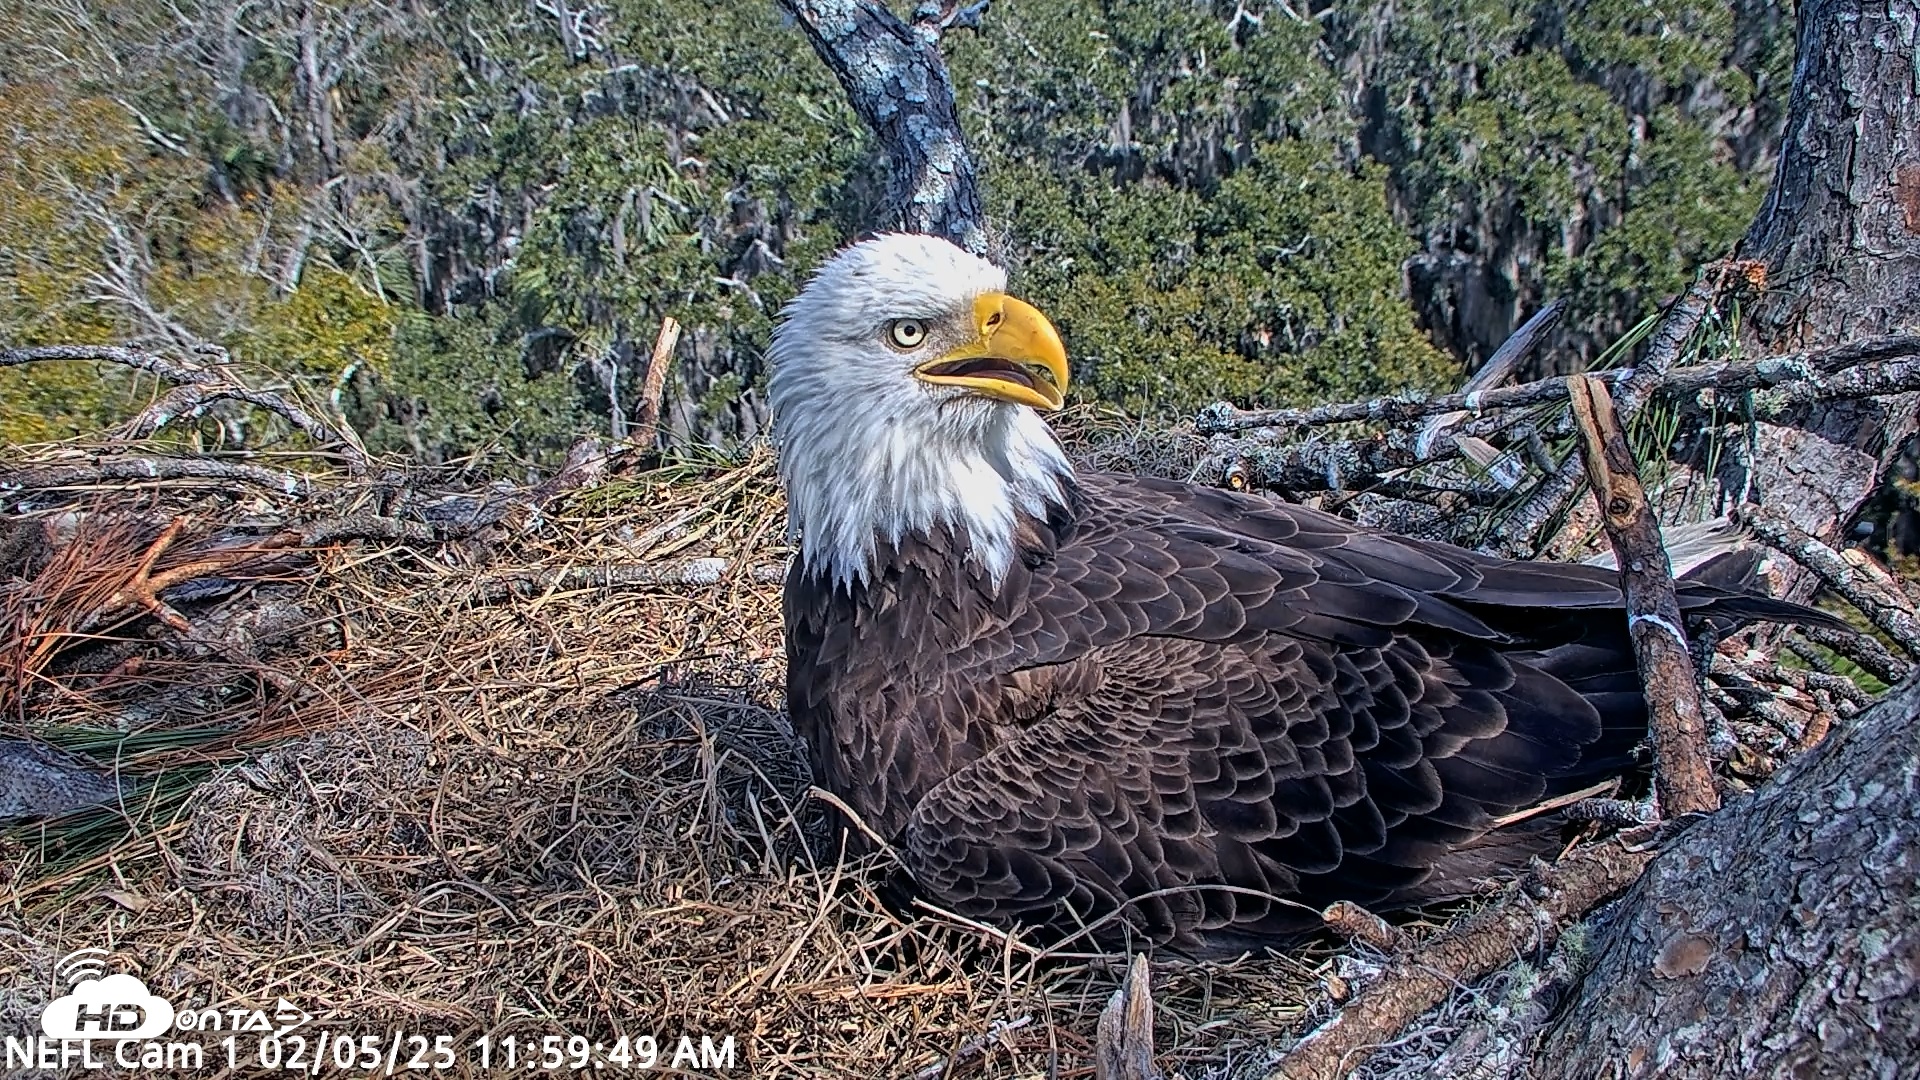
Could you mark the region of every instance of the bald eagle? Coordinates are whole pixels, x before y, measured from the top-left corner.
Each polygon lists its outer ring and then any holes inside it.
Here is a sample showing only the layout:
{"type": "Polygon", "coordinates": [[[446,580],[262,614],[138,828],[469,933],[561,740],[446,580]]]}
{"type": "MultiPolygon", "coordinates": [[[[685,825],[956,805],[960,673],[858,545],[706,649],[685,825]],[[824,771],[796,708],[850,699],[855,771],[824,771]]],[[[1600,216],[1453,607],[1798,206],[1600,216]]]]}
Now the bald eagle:
{"type": "MultiPolygon", "coordinates": [[[[827,261],[787,308],[772,341],[769,391],[782,480],[799,549],[784,591],[790,711],[821,783],[895,849],[919,894],[966,917],[1066,931],[1097,923],[1101,941],[1125,937],[1201,951],[1238,947],[1317,926],[1316,909],[1339,898],[1385,909],[1462,893],[1487,874],[1553,842],[1541,823],[1496,830],[1495,819],[1632,769],[1647,722],[1615,572],[1597,567],[1502,560],[1452,546],[1370,531],[1325,513],[1261,497],[1152,478],[1075,470],[1040,413],[1061,406],[1070,376],[1062,339],[1041,311],[1006,294],[1003,270],[941,239],[896,233],[855,243],[827,261]]],[[[1798,620],[1804,608],[1692,581],[1679,590],[1688,614],[1798,620]]]]}

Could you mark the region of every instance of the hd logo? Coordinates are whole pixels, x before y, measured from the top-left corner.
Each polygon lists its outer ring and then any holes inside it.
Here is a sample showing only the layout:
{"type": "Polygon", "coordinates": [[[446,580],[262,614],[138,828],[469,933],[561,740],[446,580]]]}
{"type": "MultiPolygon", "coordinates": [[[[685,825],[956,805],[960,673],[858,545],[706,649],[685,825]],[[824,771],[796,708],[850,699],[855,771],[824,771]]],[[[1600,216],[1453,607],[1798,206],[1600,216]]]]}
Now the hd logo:
{"type": "Polygon", "coordinates": [[[152,1039],[169,1031],[174,1024],[175,1010],[169,1002],[151,993],[140,979],[128,974],[113,974],[102,978],[84,979],[73,986],[69,993],[52,1001],[42,1014],[41,1025],[45,1036],[55,1039],[152,1039]]]}

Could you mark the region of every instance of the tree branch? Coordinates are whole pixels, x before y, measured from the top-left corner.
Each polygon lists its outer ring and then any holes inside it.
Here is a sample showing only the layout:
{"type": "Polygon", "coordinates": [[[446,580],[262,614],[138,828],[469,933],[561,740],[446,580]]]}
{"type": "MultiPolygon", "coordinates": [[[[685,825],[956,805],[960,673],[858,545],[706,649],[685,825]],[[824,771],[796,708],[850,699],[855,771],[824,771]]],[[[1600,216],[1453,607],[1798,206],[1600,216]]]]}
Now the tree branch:
{"type": "Polygon", "coordinates": [[[290,472],[202,458],[123,458],[76,465],[33,466],[0,472],[0,489],[35,490],[92,486],[97,484],[189,479],[231,481],[268,489],[296,498],[310,495],[314,489],[311,478],[290,472]]]}
{"type": "Polygon", "coordinates": [[[1912,657],[1920,660],[1920,622],[1913,605],[1895,583],[1885,582],[1768,508],[1749,503],[1740,508],[1739,515],[1749,526],[1756,537],[1814,573],[1820,580],[1867,616],[1869,620],[1912,657]]]}
{"type": "MultiPolygon", "coordinates": [[[[178,386],[151,403],[121,429],[121,437],[132,440],[145,439],[175,419],[192,414],[219,400],[238,400],[275,413],[319,444],[338,448],[353,475],[364,473],[369,465],[368,457],[356,438],[309,413],[277,393],[244,386],[223,370],[180,364],[146,351],[120,347],[87,345],[62,345],[13,348],[0,351],[0,367],[57,361],[90,361],[114,363],[140,370],[178,386]]],[[[224,350],[208,349],[208,353],[225,362],[224,350]]]]}
{"type": "MultiPolygon", "coordinates": [[[[1901,391],[1909,380],[1920,376],[1907,361],[1920,360],[1920,335],[1889,335],[1828,349],[1673,369],[1648,381],[1640,392],[1678,398],[1708,389],[1723,393],[1806,384],[1800,400],[1824,400],[1901,391]],[[1828,380],[1835,373],[1866,364],[1885,362],[1887,366],[1844,379],[1828,380]]],[[[1202,434],[1218,434],[1257,428],[1318,426],[1357,422],[1403,423],[1446,412],[1517,408],[1564,401],[1573,378],[1594,378],[1614,387],[1641,374],[1637,368],[1624,368],[1581,376],[1557,376],[1511,387],[1448,394],[1424,399],[1392,397],[1298,409],[1243,411],[1222,402],[1207,407],[1195,418],[1195,429],[1202,434]]]]}
{"type": "Polygon", "coordinates": [[[1658,519],[1647,501],[1630,448],[1604,384],[1589,376],[1569,382],[1573,417],[1579,431],[1588,480],[1602,512],[1602,522],[1616,556],[1628,614],[1628,628],[1643,683],[1654,750],[1655,781],[1665,816],[1713,812],[1720,804],[1709,761],[1704,716],[1669,561],[1659,533],[1658,519]]]}
{"type": "Polygon", "coordinates": [[[181,366],[152,353],[129,348],[88,345],[56,345],[48,346],[20,347],[0,350],[0,367],[14,366],[37,362],[62,361],[94,361],[114,363],[145,371],[171,383],[212,385],[222,381],[221,376],[205,368],[181,366]]]}
{"type": "Polygon", "coordinates": [[[1395,1038],[1402,1029],[1465,982],[1481,978],[1523,954],[1551,946],[1563,926],[1632,884],[1653,855],[1609,843],[1575,850],[1499,903],[1463,920],[1414,949],[1395,958],[1379,978],[1326,1023],[1299,1041],[1274,1067],[1269,1080],[1340,1080],[1351,1075],[1379,1045],[1395,1038]]]}
{"type": "Polygon", "coordinates": [[[335,448],[347,459],[349,471],[356,474],[364,472],[369,464],[366,454],[355,440],[275,393],[229,384],[193,383],[178,387],[157,399],[121,428],[120,437],[130,440],[145,439],[178,418],[196,414],[210,404],[222,400],[238,400],[276,413],[317,443],[335,448]]]}

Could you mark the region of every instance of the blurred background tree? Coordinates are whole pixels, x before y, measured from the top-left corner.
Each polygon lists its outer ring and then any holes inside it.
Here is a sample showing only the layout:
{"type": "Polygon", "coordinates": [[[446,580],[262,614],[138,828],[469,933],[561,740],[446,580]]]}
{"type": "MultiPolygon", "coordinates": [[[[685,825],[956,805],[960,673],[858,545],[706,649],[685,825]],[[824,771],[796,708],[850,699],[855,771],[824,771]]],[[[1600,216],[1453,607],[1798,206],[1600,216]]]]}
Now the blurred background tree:
{"type": "MultiPolygon", "coordinates": [[[[771,0],[0,0],[0,344],[118,341],[182,348],[205,344],[350,418],[372,447],[436,461],[483,452],[542,462],[583,431],[623,433],[661,315],[686,323],[668,393],[665,438],[696,443],[751,437],[764,426],[762,350],[773,314],[822,256],[869,224],[885,172],[837,85],[771,0]]],[[[998,0],[977,34],[951,33],[945,47],[1015,281],[1062,324],[1087,397],[1160,418],[1223,396],[1242,404],[1288,404],[1455,383],[1548,296],[1575,300],[1548,362],[1579,367],[1684,283],[1697,262],[1725,252],[1752,217],[1770,171],[1792,57],[1791,12],[1777,6],[1682,0],[1586,0],[1557,8],[1490,0],[1273,2],[998,0]]],[[[92,429],[151,392],[122,372],[39,365],[0,372],[0,438],[21,442],[92,429]]],[[[233,416],[206,417],[195,437],[220,443],[276,437],[233,416]]]]}

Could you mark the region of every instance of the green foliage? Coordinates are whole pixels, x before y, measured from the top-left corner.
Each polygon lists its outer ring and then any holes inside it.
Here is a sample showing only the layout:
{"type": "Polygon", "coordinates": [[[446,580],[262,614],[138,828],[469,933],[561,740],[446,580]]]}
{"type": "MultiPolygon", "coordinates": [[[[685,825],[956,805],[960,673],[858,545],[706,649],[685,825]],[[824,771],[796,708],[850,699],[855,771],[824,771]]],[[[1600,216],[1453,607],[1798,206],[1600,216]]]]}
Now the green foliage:
{"type": "MultiPolygon", "coordinates": [[[[750,430],[771,318],[817,260],[875,220],[885,168],[828,71],[773,1],[612,0],[582,13],[583,45],[541,8],[515,0],[446,0],[430,19],[398,18],[372,0],[229,10],[213,0],[102,0],[84,25],[22,0],[0,0],[0,71],[47,71],[37,82],[0,81],[0,342],[212,341],[317,397],[342,389],[370,445],[439,460],[489,446],[540,459],[633,406],[638,372],[662,315],[687,325],[669,394],[693,407],[699,438],[750,430]],[[292,60],[311,44],[332,76],[323,94],[310,96],[292,60]]],[[[976,33],[949,34],[943,46],[1018,288],[1054,316],[1069,339],[1080,396],[1164,418],[1222,396],[1244,404],[1291,404],[1444,385],[1458,378],[1449,326],[1408,283],[1419,259],[1470,261],[1519,290],[1570,292],[1587,332],[1613,338],[1736,236],[1765,184],[1737,127],[1776,113],[1789,63],[1782,19],[1696,0],[1581,0],[1565,10],[1498,0],[1339,3],[1315,16],[1275,3],[1006,0],[976,33]]],[[[0,373],[0,438],[37,440],[99,427],[152,392],[121,372],[54,365],[0,373]]]]}
{"type": "Polygon", "coordinates": [[[465,452],[497,451],[523,461],[551,459],[563,454],[573,437],[599,426],[583,411],[570,379],[530,375],[522,359],[518,336],[505,326],[505,310],[496,308],[480,317],[437,319],[415,313],[402,321],[395,339],[390,374],[358,383],[361,391],[349,414],[370,450],[410,452],[423,460],[438,462],[465,452]]]}
{"type": "Polygon", "coordinates": [[[284,375],[306,375],[334,382],[362,368],[376,375],[386,372],[393,362],[396,309],[379,299],[346,274],[328,266],[307,270],[296,290],[280,302],[262,306],[241,339],[247,355],[270,359],[276,369],[284,375]]]}
{"type": "MultiPolygon", "coordinates": [[[[1744,13],[1710,0],[1583,0],[1564,7],[1543,7],[1504,0],[1429,0],[1398,11],[1386,26],[1371,89],[1383,104],[1375,140],[1390,161],[1410,219],[1428,223],[1455,222],[1475,233],[1465,241],[1485,255],[1514,259],[1515,287],[1541,296],[1568,295],[1575,302],[1568,321],[1601,341],[1613,339],[1687,280],[1697,264],[1729,251],[1757,207],[1768,176],[1738,159],[1771,142],[1773,132],[1739,133],[1758,114],[1773,115],[1787,84],[1792,22],[1775,18],[1771,10],[1744,13]]],[[[1362,4],[1350,16],[1357,26],[1365,21],[1362,4]]]]}
{"type": "Polygon", "coordinates": [[[995,214],[1017,243],[1017,284],[1055,317],[1076,357],[1076,377],[1084,392],[1142,414],[1178,415],[1215,398],[1275,405],[1437,386],[1452,376],[1453,365],[1421,334],[1404,295],[1401,265],[1415,247],[1387,205],[1386,170],[1342,152],[1355,124],[1341,103],[1337,78],[1316,54],[1317,30],[1273,17],[1244,35],[1208,7],[1034,0],[997,12],[981,38],[952,47],[956,83],[984,87],[986,99],[970,112],[995,214]],[[1114,117],[1127,116],[1123,139],[1114,117]]]}

